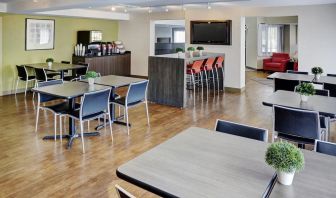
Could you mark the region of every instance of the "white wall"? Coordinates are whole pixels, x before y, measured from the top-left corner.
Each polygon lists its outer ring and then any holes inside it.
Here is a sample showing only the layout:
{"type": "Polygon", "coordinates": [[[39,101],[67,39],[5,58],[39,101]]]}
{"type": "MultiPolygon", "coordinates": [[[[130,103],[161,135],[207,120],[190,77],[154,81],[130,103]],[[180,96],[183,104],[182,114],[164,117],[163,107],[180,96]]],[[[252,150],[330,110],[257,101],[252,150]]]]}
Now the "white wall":
{"type": "Polygon", "coordinates": [[[3,49],[2,42],[2,17],[0,17],[0,90],[2,90],[2,83],[3,85],[2,78],[3,80],[2,75],[2,67],[3,69],[2,65],[3,63],[2,56],[3,52],[2,54],[3,49]]]}
{"type": "Polygon", "coordinates": [[[247,29],[246,34],[246,66],[256,69],[258,69],[257,65],[258,47],[258,30],[257,17],[245,17],[247,29]]]}
{"type": "Polygon", "coordinates": [[[172,33],[172,27],[167,26],[165,27],[166,26],[161,26],[155,25],[155,41],[157,41],[157,38],[170,38],[171,42],[173,42],[172,33]]]}

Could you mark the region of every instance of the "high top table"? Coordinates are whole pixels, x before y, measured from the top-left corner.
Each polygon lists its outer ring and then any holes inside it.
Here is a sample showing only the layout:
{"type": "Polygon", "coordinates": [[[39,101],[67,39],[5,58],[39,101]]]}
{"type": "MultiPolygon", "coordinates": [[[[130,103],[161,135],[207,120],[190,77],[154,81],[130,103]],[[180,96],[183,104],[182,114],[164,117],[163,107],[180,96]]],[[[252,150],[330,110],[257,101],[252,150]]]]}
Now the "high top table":
{"type": "Polygon", "coordinates": [[[275,173],[264,161],[266,151],[268,144],[264,142],[223,133],[195,127],[191,127],[165,142],[144,153],[121,166],[117,170],[117,176],[129,182],[163,197],[203,198],[207,197],[216,198],[229,197],[233,198],[237,197],[242,198],[248,197],[253,198],[267,197],[275,180],[275,173]]]}
{"type": "MultiPolygon", "coordinates": [[[[108,89],[109,87],[101,85],[91,85],[90,87],[88,83],[80,82],[69,82],[67,83],[59,84],[37,88],[33,88],[33,91],[40,93],[49,95],[57,97],[61,99],[65,99],[68,101],[69,105],[69,110],[70,112],[75,110],[75,99],[78,97],[82,96],[86,93],[88,93],[101,90],[108,89]]],[[[67,135],[63,135],[62,138],[66,138],[69,139],[67,147],[70,148],[75,137],[76,138],[81,136],[77,134],[76,133],[75,123],[74,121],[70,116],[69,119],[69,134],[67,135]]],[[[84,133],[84,136],[96,136],[100,134],[97,132],[93,132],[91,133],[84,133]]],[[[50,136],[46,136],[42,139],[46,140],[50,139],[54,139],[55,138],[54,134],[50,136]]],[[[56,137],[58,139],[61,137],[58,134],[56,137]]]]}
{"type": "Polygon", "coordinates": [[[33,68],[44,69],[48,71],[50,71],[59,72],[62,80],[64,77],[64,71],[70,70],[74,70],[82,68],[86,68],[87,67],[83,65],[69,64],[57,63],[53,63],[51,67],[49,67],[47,63],[37,63],[35,64],[25,64],[26,67],[33,68]]]}

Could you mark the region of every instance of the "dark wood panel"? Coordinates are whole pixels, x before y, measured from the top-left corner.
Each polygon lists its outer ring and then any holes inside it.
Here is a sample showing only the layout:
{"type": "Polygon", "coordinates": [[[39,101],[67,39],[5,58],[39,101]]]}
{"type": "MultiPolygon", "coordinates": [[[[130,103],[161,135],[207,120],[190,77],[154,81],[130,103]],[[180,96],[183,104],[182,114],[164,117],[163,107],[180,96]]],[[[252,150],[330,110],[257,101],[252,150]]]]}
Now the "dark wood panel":
{"type": "Polygon", "coordinates": [[[81,62],[88,63],[90,66],[89,70],[92,70],[98,72],[103,76],[110,75],[115,75],[130,76],[131,74],[131,54],[129,51],[128,53],[124,54],[110,56],[92,57],[81,57],[73,56],[72,61],[73,63],[77,63],[81,62]]]}
{"type": "Polygon", "coordinates": [[[148,97],[149,101],[154,102],[160,104],[168,105],[178,107],[185,107],[185,63],[184,59],[171,58],[159,57],[149,57],[149,67],[148,72],[149,80],[148,97]]]}

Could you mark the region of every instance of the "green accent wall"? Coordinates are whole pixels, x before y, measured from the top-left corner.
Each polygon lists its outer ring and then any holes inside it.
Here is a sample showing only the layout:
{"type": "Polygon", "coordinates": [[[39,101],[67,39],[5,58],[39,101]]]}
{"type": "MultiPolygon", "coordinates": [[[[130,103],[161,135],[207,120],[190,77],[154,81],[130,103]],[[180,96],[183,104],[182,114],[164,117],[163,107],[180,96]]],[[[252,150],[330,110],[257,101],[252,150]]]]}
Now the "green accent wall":
{"type": "Polygon", "coordinates": [[[77,39],[77,30],[101,30],[103,34],[103,41],[112,41],[118,39],[118,21],[93,19],[57,17],[35,16],[8,14],[0,15],[2,19],[2,65],[0,68],[0,73],[2,76],[0,90],[0,96],[2,92],[5,94],[13,90],[13,85],[16,78],[16,70],[15,65],[44,62],[46,58],[51,57],[57,62],[64,60],[67,61],[71,61],[71,59],[77,39]],[[55,19],[55,45],[53,50],[43,50],[25,51],[25,18],[48,19],[55,19]]]}

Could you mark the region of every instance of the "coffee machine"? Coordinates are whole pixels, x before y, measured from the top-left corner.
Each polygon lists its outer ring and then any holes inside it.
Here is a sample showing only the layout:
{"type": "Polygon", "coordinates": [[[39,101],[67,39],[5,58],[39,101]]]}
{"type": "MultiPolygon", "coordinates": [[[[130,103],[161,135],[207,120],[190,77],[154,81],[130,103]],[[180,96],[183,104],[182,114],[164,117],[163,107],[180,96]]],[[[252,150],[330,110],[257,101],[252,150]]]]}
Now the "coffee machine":
{"type": "Polygon", "coordinates": [[[101,42],[93,42],[89,44],[88,47],[88,54],[90,54],[92,56],[101,56],[101,42]]]}

